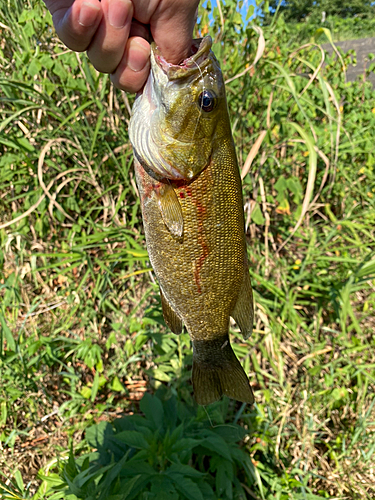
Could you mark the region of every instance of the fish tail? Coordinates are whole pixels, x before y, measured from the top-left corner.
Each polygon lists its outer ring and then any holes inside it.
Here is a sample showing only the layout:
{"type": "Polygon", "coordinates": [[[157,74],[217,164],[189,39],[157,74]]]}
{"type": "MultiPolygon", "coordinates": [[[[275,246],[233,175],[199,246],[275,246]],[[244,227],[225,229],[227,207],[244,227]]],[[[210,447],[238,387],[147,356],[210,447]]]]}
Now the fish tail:
{"type": "Polygon", "coordinates": [[[252,404],[255,400],[249,382],[249,380],[231,347],[228,333],[213,340],[193,340],[193,362],[192,379],[195,398],[198,404],[203,405],[207,405],[219,399],[223,394],[236,400],[252,404]]]}

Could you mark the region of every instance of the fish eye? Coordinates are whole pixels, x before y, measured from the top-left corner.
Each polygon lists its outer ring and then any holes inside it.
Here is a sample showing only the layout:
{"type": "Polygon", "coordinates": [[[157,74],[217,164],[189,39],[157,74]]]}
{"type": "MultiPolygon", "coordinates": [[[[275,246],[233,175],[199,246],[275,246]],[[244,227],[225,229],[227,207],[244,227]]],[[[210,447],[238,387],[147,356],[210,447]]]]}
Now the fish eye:
{"type": "Polygon", "coordinates": [[[214,92],[209,90],[205,90],[199,95],[198,100],[198,102],[200,109],[206,112],[210,112],[214,109],[216,101],[216,96],[214,92]]]}

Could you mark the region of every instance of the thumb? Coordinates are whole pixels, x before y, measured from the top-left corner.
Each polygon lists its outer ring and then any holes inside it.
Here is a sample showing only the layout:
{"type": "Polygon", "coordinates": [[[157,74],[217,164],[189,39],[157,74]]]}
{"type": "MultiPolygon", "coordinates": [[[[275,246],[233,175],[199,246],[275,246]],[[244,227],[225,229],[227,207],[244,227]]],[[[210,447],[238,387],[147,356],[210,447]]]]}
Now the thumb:
{"type": "Polygon", "coordinates": [[[196,22],[199,0],[189,0],[177,2],[161,2],[160,3],[150,22],[151,32],[155,42],[166,60],[173,64],[177,64],[191,55],[191,45],[194,26],[196,22]],[[168,3],[168,7],[164,7],[164,3],[168,3]]]}
{"type": "Polygon", "coordinates": [[[60,38],[67,47],[75,51],[81,52],[86,50],[90,44],[93,37],[100,23],[103,14],[99,0],[44,0],[46,6],[52,15],[54,25],[57,33],[60,38]]]}

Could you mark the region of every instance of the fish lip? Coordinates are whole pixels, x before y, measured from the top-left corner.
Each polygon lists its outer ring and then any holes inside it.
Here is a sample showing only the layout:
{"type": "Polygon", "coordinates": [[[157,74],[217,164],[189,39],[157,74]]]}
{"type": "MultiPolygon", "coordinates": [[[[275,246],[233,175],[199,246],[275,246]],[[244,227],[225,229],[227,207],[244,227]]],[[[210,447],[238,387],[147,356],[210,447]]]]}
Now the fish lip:
{"type": "Polygon", "coordinates": [[[153,41],[151,46],[152,52],[152,57],[157,65],[167,76],[170,81],[189,77],[201,72],[209,63],[209,56],[212,45],[212,37],[207,36],[199,39],[193,39],[191,47],[193,54],[184,60],[179,64],[173,64],[168,62],[162,55],[159,49],[153,41]]]}

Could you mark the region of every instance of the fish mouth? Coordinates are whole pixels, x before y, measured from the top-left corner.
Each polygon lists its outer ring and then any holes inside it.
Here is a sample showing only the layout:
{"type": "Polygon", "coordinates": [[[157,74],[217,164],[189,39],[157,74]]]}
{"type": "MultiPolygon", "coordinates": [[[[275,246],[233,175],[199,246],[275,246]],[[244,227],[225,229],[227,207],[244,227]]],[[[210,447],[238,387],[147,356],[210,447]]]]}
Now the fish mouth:
{"type": "Polygon", "coordinates": [[[209,56],[212,45],[212,40],[210,36],[199,39],[195,39],[192,41],[191,48],[192,55],[184,60],[179,64],[175,65],[170,63],[165,60],[156,44],[152,43],[151,50],[152,48],[152,60],[166,75],[169,81],[180,79],[187,79],[197,74],[195,73],[202,73],[203,69],[210,63],[209,56]]]}

